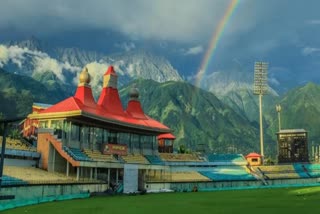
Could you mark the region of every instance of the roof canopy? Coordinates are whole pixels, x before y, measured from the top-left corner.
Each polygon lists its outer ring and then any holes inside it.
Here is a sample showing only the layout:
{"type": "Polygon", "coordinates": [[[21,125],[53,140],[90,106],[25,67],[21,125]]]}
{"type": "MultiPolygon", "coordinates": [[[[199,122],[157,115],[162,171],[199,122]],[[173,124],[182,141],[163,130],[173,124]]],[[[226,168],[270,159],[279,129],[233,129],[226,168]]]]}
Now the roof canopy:
{"type": "MultiPolygon", "coordinates": [[[[128,109],[124,112],[118,91],[115,87],[114,81],[118,80],[113,78],[116,74],[112,66],[110,66],[104,76],[104,80],[113,82],[109,86],[105,81],[98,104],[94,99],[90,85],[90,76],[85,68],[81,74],[79,80],[79,84],[77,89],[75,95],[68,98],[56,104],[51,106],[36,114],[35,113],[28,116],[32,118],[46,118],[63,117],[82,116],[101,120],[108,123],[112,123],[120,125],[142,129],[144,128],[161,133],[170,132],[169,128],[161,123],[145,115],[141,107],[140,101],[137,99],[129,101],[128,109]]],[[[172,134],[169,139],[175,138],[172,134]]]]}
{"type": "Polygon", "coordinates": [[[253,153],[250,153],[246,156],[244,157],[249,158],[258,157],[262,157],[260,154],[252,152],[253,153]]]}
{"type": "Polygon", "coordinates": [[[277,134],[290,133],[304,133],[308,132],[304,129],[283,129],[278,132],[277,133],[277,134]]]}
{"type": "Polygon", "coordinates": [[[158,135],[157,139],[159,140],[162,139],[172,139],[172,140],[177,138],[172,134],[170,133],[164,133],[166,134],[162,134],[158,135]]]}

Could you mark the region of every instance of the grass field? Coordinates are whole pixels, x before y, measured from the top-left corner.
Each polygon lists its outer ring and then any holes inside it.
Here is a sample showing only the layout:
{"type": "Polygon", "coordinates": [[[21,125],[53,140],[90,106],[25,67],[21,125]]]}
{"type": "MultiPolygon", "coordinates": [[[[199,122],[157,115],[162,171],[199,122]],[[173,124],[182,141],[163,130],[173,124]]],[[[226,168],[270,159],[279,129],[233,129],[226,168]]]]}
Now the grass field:
{"type": "Polygon", "coordinates": [[[307,188],[262,189],[248,190],[205,192],[185,193],[173,193],[151,194],[132,196],[118,196],[96,197],[85,199],[73,200],[45,203],[39,205],[22,207],[1,212],[5,214],[19,214],[23,213],[42,214],[72,213],[83,214],[121,214],[119,213],[128,214],[180,214],[198,214],[202,213],[223,214],[249,213],[266,214],[286,213],[293,214],[298,214],[319,213],[320,193],[320,187],[309,187],[307,188]]]}

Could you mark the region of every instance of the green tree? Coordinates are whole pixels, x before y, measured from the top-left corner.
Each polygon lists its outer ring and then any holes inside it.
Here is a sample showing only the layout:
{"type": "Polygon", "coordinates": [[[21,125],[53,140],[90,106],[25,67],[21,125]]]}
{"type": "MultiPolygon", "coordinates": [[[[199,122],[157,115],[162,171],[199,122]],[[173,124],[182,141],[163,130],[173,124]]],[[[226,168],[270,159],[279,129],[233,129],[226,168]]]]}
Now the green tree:
{"type": "Polygon", "coordinates": [[[18,139],[20,137],[19,130],[15,128],[13,129],[11,129],[10,134],[9,133],[10,138],[14,139],[18,139]]]}
{"type": "Polygon", "coordinates": [[[179,147],[179,148],[178,152],[182,154],[186,153],[186,148],[184,144],[180,144],[179,147]]]}

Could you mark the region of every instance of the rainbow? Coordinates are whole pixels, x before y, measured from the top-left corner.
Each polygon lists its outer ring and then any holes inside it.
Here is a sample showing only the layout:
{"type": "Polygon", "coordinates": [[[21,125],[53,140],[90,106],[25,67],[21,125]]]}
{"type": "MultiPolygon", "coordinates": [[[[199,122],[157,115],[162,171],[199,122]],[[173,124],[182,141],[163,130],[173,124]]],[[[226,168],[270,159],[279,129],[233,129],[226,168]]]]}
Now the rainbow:
{"type": "Polygon", "coordinates": [[[216,29],[214,30],[212,38],[210,41],[209,47],[206,52],[196,75],[195,85],[199,87],[203,77],[206,71],[211,59],[212,59],[218,44],[221,38],[225,28],[232,15],[235,10],[237,5],[238,5],[239,0],[231,0],[227,8],[216,29]]]}

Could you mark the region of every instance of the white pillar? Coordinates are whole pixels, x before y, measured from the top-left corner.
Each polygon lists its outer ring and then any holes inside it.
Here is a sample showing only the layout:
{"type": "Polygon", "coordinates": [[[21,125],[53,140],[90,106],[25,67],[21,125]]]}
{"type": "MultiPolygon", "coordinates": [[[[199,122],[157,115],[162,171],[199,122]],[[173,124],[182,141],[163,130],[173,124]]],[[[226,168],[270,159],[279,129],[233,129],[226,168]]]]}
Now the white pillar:
{"type": "Polygon", "coordinates": [[[90,180],[94,179],[93,178],[93,168],[90,168],[90,180]]]}
{"type": "Polygon", "coordinates": [[[66,176],[69,177],[69,163],[66,159],[66,165],[67,163],[66,168],[66,176]]]}
{"type": "Polygon", "coordinates": [[[262,161],[264,157],[264,150],[263,146],[264,148],[263,139],[263,127],[262,112],[262,94],[259,94],[259,105],[260,121],[260,143],[261,151],[262,161]]]}
{"type": "Polygon", "coordinates": [[[279,128],[279,131],[281,131],[281,123],[280,110],[278,113],[278,118],[279,126],[278,124],[279,128]]]}
{"type": "Polygon", "coordinates": [[[69,125],[68,131],[67,135],[68,133],[68,136],[67,146],[70,146],[71,142],[71,127],[72,129],[71,121],[69,121],[68,127],[69,125]]]}
{"type": "Polygon", "coordinates": [[[116,172],[116,184],[118,184],[118,179],[119,173],[119,169],[117,167],[116,172]]]}
{"type": "Polygon", "coordinates": [[[110,185],[110,168],[108,168],[108,172],[107,183],[109,187],[110,185]]]}
{"type": "Polygon", "coordinates": [[[52,147],[53,149],[53,156],[52,167],[52,171],[55,172],[55,159],[56,151],[54,147],[52,147]]]}
{"type": "Polygon", "coordinates": [[[77,176],[76,180],[79,181],[79,176],[80,170],[79,172],[79,167],[77,167],[77,176]]]}

